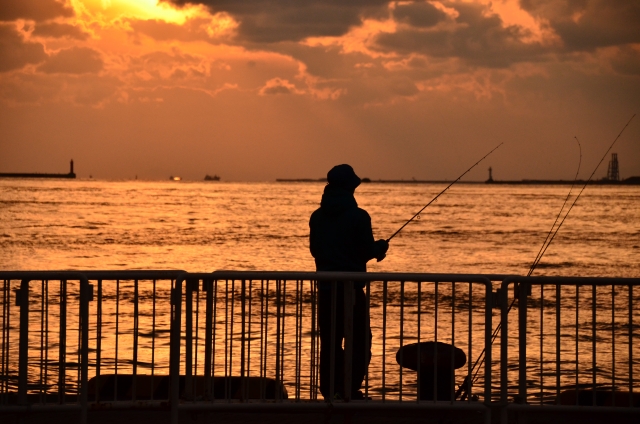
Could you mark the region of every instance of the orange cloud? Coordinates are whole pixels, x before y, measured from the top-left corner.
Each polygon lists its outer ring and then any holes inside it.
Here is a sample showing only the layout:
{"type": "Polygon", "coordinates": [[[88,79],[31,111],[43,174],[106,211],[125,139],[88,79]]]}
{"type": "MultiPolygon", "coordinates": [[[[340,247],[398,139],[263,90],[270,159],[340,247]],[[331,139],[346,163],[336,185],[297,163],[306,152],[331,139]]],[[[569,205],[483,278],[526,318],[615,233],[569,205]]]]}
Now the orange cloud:
{"type": "Polygon", "coordinates": [[[99,52],[90,48],[84,47],[72,47],[68,49],[61,50],[53,54],[42,64],[36,68],[40,71],[47,73],[64,73],[73,74],[96,73],[100,72],[103,68],[104,63],[99,52]]]}

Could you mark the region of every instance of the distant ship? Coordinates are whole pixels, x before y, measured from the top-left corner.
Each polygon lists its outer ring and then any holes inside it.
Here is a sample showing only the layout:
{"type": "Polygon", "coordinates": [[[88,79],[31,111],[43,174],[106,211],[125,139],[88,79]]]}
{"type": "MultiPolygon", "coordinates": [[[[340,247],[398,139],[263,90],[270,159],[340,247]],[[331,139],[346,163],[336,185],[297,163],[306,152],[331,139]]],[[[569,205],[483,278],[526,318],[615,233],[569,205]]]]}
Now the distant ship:
{"type": "Polygon", "coordinates": [[[211,176],[207,174],[204,178],[205,181],[220,181],[220,176],[219,176],[216,174],[215,174],[212,176],[211,176]]]}
{"type": "Polygon", "coordinates": [[[181,177],[177,176],[170,176],[169,180],[172,181],[181,181],[181,177]]]}

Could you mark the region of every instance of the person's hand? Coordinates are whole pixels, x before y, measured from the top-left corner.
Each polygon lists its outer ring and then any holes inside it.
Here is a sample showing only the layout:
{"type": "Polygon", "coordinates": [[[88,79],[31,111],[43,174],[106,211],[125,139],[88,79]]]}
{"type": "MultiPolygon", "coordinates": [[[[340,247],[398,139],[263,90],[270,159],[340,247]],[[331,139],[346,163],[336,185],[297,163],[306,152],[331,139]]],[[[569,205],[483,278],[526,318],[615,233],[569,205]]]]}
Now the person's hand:
{"type": "Polygon", "coordinates": [[[382,261],[386,256],[386,252],[387,252],[389,247],[389,243],[385,240],[381,239],[375,242],[376,249],[378,250],[378,254],[377,254],[376,258],[378,262],[382,261]]]}

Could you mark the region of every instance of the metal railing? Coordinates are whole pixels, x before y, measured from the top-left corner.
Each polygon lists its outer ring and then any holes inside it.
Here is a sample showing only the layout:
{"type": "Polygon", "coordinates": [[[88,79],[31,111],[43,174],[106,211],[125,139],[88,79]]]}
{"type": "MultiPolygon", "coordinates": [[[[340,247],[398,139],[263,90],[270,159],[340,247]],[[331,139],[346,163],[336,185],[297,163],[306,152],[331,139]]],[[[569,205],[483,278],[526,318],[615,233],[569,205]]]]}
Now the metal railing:
{"type": "MultiPolygon", "coordinates": [[[[172,382],[171,406],[175,423],[180,409],[215,410],[255,403],[286,404],[305,402],[297,408],[364,407],[382,402],[389,406],[410,405],[427,408],[475,408],[490,413],[486,406],[491,401],[492,369],[491,349],[486,350],[492,331],[492,279],[481,275],[370,273],[256,272],[218,271],[211,274],[184,274],[176,283],[176,292],[173,297],[171,375],[184,374],[186,386],[182,392],[177,381],[172,382]],[[334,286],[323,289],[337,291],[337,284],[363,287],[372,336],[371,359],[362,387],[364,401],[349,405],[349,379],[355,363],[367,361],[355,355],[358,334],[349,333],[354,317],[349,316],[345,307],[344,368],[344,394],[336,401],[333,387],[327,402],[307,402],[320,398],[320,337],[317,318],[322,287],[318,290],[318,281],[334,286]],[[434,388],[421,384],[421,378],[431,372],[419,360],[412,371],[402,368],[404,345],[417,343],[414,350],[420,358],[421,342],[445,342],[462,349],[469,360],[484,351],[486,355],[485,367],[478,379],[478,389],[472,386],[465,406],[452,400],[454,387],[473,371],[471,360],[460,370],[450,369],[442,378],[448,380],[451,393],[438,396],[437,376],[428,380],[434,388]],[[268,394],[267,383],[277,389],[268,394]],[[420,391],[431,390],[431,396],[426,396],[420,391]],[[238,377],[234,387],[230,377],[238,377]],[[483,402],[475,402],[476,392],[483,402]],[[179,403],[181,392],[184,396],[183,403],[179,403]]],[[[340,303],[334,300],[331,311],[334,332],[340,303]]],[[[334,372],[338,364],[333,348],[329,365],[334,372]]],[[[354,294],[348,290],[343,290],[345,298],[354,294]]],[[[431,354],[426,346],[422,355],[431,354]]]]}
{"type": "Polygon", "coordinates": [[[170,319],[170,295],[173,282],[183,271],[103,271],[57,272],[40,271],[36,272],[0,272],[2,284],[2,344],[0,348],[0,364],[2,375],[0,382],[0,409],[19,411],[81,409],[84,420],[90,403],[123,400],[109,405],[123,407],[140,406],[140,402],[168,401],[168,376],[170,319]]]}
{"type": "Polygon", "coordinates": [[[88,305],[91,294],[87,278],[84,274],[76,272],[1,272],[0,277],[3,281],[2,292],[2,341],[0,357],[2,376],[0,383],[0,407],[4,410],[22,411],[33,410],[33,404],[37,404],[37,410],[78,410],[81,414],[81,420],[86,420],[88,368],[88,305]]]}
{"type": "Polygon", "coordinates": [[[92,408],[169,407],[175,423],[182,412],[225,410],[250,411],[318,411],[446,409],[483,413],[487,422],[492,409],[501,409],[503,422],[519,411],[595,410],[639,414],[640,320],[638,309],[640,279],[525,277],[494,275],[378,273],[249,272],[226,271],[198,274],[181,271],[45,271],[41,272],[0,272],[2,323],[0,354],[0,411],[78,411],[82,424],[92,408]],[[344,331],[344,345],[333,336],[322,393],[320,325],[318,319],[320,309],[329,310],[331,335],[344,331]],[[352,313],[353,296],[363,296],[371,341],[352,313]],[[361,387],[361,402],[352,396],[360,382],[353,380],[353,368],[368,363],[361,387]],[[438,342],[457,348],[467,357],[463,366],[455,369],[457,349],[440,351],[438,342]],[[454,401],[453,391],[462,384],[466,390],[465,402],[454,401]],[[344,355],[343,373],[338,372],[339,355],[344,355]],[[492,286],[501,287],[498,295],[492,292],[492,286]]]}
{"type": "Polygon", "coordinates": [[[563,411],[612,411],[640,414],[640,343],[640,316],[637,311],[640,304],[640,279],[632,278],[512,277],[503,280],[501,290],[501,401],[504,406],[502,420],[506,423],[508,411],[530,410],[554,412],[563,411]],[[517,313],[509,315],[511,308],[517,308],[517,313]]]}

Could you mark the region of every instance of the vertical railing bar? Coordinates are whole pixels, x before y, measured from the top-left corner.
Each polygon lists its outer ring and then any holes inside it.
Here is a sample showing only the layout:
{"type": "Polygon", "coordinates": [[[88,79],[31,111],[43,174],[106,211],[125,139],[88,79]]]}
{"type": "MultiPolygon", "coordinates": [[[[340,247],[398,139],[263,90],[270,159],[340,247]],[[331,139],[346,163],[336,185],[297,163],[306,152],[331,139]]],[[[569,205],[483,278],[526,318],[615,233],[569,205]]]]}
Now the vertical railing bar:
{"type": "Polygon", "coordinates": [[[592,284],[592,336],[592,405],[596,406],[596,365],[597,361],[596,342],[596,285],[592,284]]]}
{"type": "MultiPolygon", "coordinates": [[[[469,358],[474,358],[472,344],[473,315],[473,282],[469,282],[469,300],[468,309],[469,313],[468,318],[468,348],[467,346],[469,358]]],[[[471,367],[471,360],[467,361],[468,366],[467,375],[469,378],[468,382],[464,388],[467,393],[467,403],[470,403],[473,395],[472,391],[473,387],[471,383],[472,370],[471,367]]],[[[463,385],[465,382],[463,379],[463,385]]]]}
{"type": "Polygon", "coordinates": [[[629,323],[628,327],[629,349],[628,371],[629,375],[629,406],[634,405],[633,400],[633,389],[634,385],[633,370],[633,307],[633,285],[629,283],[628,288],[628,307],[629,323]]]}
{"type": "Polygon", "coordinates": [[[265,324],[267,317],[265,313],[265,301],[266,297],[264,279],[261,279],[260,314],[260,351],[259,360],[260,394],[260,400],[264,402],[264,375],[266,367],[266,350],[264,344],[264,332],[265,324]]]}
{"type": "Polygon", "coordinates": [[[249,337],[247,345],[247,377],[250,382],[251,370],[251,345],[253,337],[252,336],[252,296],[253,280],[249,280],[249,298],[248,315],[249,319],[248,322],[248,331],[249,337]]]}
{"type": "Polygon", "coordinates": [[[60,280],[61,287],[60,292],[60,310],[59,353],[58,393],[59,397],[59,403],[62,404],[66,403],[65,395],[66,389],[66,332],[67,298],[67,280],[60,280]]]}
{"type": "Polygon", "coordinates": [[[244,396],[246,387],[245,374],[246,350],[245,352],[246,344],[246,337],[245,333],[246,329],[246,280],[243,278],[241,281],[241,291],[240,295],[241,307],[241,343],[240,350],[241,348],[240,357],[240,389],[241,397],[240,401],[243,402],[245,401],[244,396]]]}
{"type": "Polygon", "coordinates": [[[182,285],[185,280],[184,277],[179,277],[171,282],[171,320],[170,361],[170,393],[169,397],[171,420],[172,424],[179,424],[180,367],[181,357],[180,351],[181,341],[181,326],[182,304],[182,285]]]}
{"type": "Polygon", "coordinates": [[[301,280],[297,279],[296,282],[296,309],[295,313],[296,321],[296,334],[295,351],[296,355],[295,368],[295,381],[296,393],[295,397],[296,401],[300,400],[301,392],[300,394],[301,374],[302,370],[301,367],[302,363],[301,358],[301,346],[302,340],[301,335],[302,331],[301,322],[302,300],[301,291],[301,280]]]}
{"type": "Polygon", "coordinates": [[[439,306],[439,282],[435,281],[435,294],[434,303],[435,301],[434,310],[434,338],[435,342],[433,345],[433,374],[434,378],[433,383],[433,402],[435,403],[438,398],[437,384],[438,374],[438,369],[437,365],[438,361],[438,353],[437,349],[438,339],[438,330],[439,324],[438,320],[439,306]]]}
{"type": "Polygon", "coordinates": [[[364,352],[365,358],[362,358],[367,365],[364,378],[365,390],[365,402],[369,401],[369,365],[371,357],[371,341],[372,341],[371,331],[370,304],[370,289],[371,281],[367,281],[365,284],[365,293],[366,325],[364,337],[365,337],[365,347],[364,352]]]}
{"type": "Polygon", "coordinates": [[[18,304],[20,305],[19,316],[20,323],[19,332],[18,387],[18,405],[27,405],[28,372],[29,348],[29,311],[30,307],[29,302],[30,294],[29,279],[22,279],[20,286],[20,291],[17,293],[20,298],[18,304]]]}
{"type": "MultiPolygon", "coordinates": [[[[616,352],[615,345],[616,333],[615,329],[616,325],[615,312],[616,311],[615,304],[615,291],[616,287],[613,283],[611,286],[611,293],[612,299],[611,306],[611,327],[612,349],[612,359],[611,364],[612,368],[611,375],[611,382],[612,390],[615,390],[616,372],[616,352]]],[[[615,402],[615,396],[612,396],[612,406],[616,407],[615,402]]]]}
{"type": "Polygon", "coordinates": [[[335,355],[336,343],[335,339],[336,337],[336,327],[337,295],[337,281],[331,281],[331,324],[330,363],[330,373],[329,396],[330,397],[329,402],[333,402],[335,393],[335,363],[336,359],[335,355]]]}
{"type": "MultiPolygon", "coordinates": [[[[282,292],[282,281],[278,279],[276,282],[276,344],[275,348],[276,352],[275,359],[275,367],[276,387],[280,384],[285,384],[280,378],[280,364],[281,366],[280,357],[280,345],[281,339],[280,335],[281,327],[281,313],[282,302],[281,298],[282,292]]],[[[276,394],[276,400],[278,400],[278,396],[276,394]]]]}
{"type": "Polygon", "coordinates": [[[225,318],[224,322],[225,334],[224,345],[225,349],[224,362],[224,399],[228,401],[229,395],[228,381],[230,376],[229,373],[229,321],[230,323],[229,314],[229,281],[228,278],[225,282],[225,318]]]}
{"type": "Polygon", "coordinates": [[[0,404],[5,405],[7,402],[6,398],[8,393],[8,374],[5,364],[7,362],[8,334],[9,329],[8,328],[7,318],[10,301],[8,298],[8,288],[10,285],[10,280],[4,278],[3,282],[2,293],[3,298],[2,321],[2,345],[0,371],[3,376],[7,376],[7,378],[0,379],[0,404]]]}
{"type": "Polygon", "coordinates": [[[139,279],[134,279],[134,308],[133,315],[134,313],[133,326],[133,360],[132,369],[133,373],[132,384],[131,391],[132,389],[132,401],[135,402],[137,395],[137,369],[138,359],[139,327],[139,279]]]}
{"type": "MultiPolygon", "coordinates": [[[[286,285],[287,281],[286,279],[282,281],[283,285],[282,306],[282,317],[281,326],[282,324],[281,338],[282,338],[280,346],[282,351],[280,357],[281,363],[280,374],[281,372],[280,381],[283,386],[284,384],[284,374],[285,364],[284,360],[285,352],[285,345],[284,341],[285,335],[286,303],[286,285]]],[[[281,402],[283,400],[279,390],[277,392],[276,399],[281,402]]]]}
{"type": "MultiPolygon", "coordinates": [[[[234,341],[235,307],[235,284],[236,280],[232,278],[231,285],[231,301],[230,320],[229,339],[229,364],[228,375],[230,378],[233,374],[233,351],[234,341]]],[[[231,403],[231,379],[227,378],[228,382],[229,389],[227,397],[227,401],[231,403]]]]}
{"type": "Polygon", "coordinates": [[[264,345],[263,368],[262,366],[263,375],[261,381],[261,401],[265,402],[266,394],[266,379],[268,363],[267,361],[268,351],[268,331],[269,309],[269,292],[270,280],[266,280],[266,291],[263,297],[265,301],[264,324],[264,345]]]}
{"type": "MultiPolygon", "coordinates": [[[[492,363],[493,359],[492,336],[493,327],[492,323],[493,311],[493,306],[491,301],[485,303],[485,344],[486,348],[485,355],[485,376],[484,378],[485,403],[488,407],[492,399],[492,363]]],[[[491,299],[493,290],[491,281],[485,281],[485,299],[491,299]]],[[[485,422],[489,422],[490,418],[489,411],[485,411],[485,422]]],[[[506,290],[505,288],[504,303],[506,305],[506,290]]],[[[504,316],[505,320],[501,322],[506,326],[506,316],[504,316]]],[[[506,308],[502,309],[506,312],[506,308]]]]}
{"type": "MultiPolygon", "coordinates": [[[[101,363],[102,335],[102,302],[103,298],[102,287],[102,279],[97,279],[97,299],[96,312],[97,316],[96,331],[96,361],[95,365],[96,369],[96,376],[101,376],[101,363]]],[[[95,395],[95,401],[98,402],[99,398],[99,391],[96,390],[95,395]]]]}
{"type": "Polygon", "coordinates": [[[556,348],[556,403],[560,405],[560,386],[561,364],[560,360],[561,356],[561,336],[562,338],[561,329],[561,285],[556,283],[556,348]]]}
{"type": "Polygon", "coordinates": [[[382,351],[382,401],[385,402],[386,400],[386,341],[387,307],[387,298],[388,284],[387,280],[383,280],[383,315],[382,342],[383,346],[382,351]]]}
{"type": "Polygon", "coordinates": [[[527,360],[526,362],[528,348],[527,344],[528,318],[528,298],[531,288],[530,283],[519,283],[518,298],[518,326],[519,354],[519,395],[522,403],[528,403],[527,380],[527,360]]]}
{"type": "Polygon", "coordinates": [[[41,295],[40,318],[40,364],[39,369],[40,373],[39,378],[39,388],[38,386],[39,400],[40,404],[45,403],[44,393],[44,389],[46,382],[43,377],[44,371],[44,359],[45,351],[48,350],[48,346],[45,343],[45,306],[46,302],[45,293],[45,279],[41,279],[41,295]]]}
{"type": "Polygon", "coordinates": [[[81,344],[82,338],[82,325],[81,327],[82,320],[81,320],[83,308],[82,302],[83,300],[83,292],[82,288],[83,284],[81,280],[80,282],[79,299],[77,315],[79,317],[78,322],[77,346],[77,362],[78,366],[76,368],[76,393],[79,399],[80,392],[81,386],[80,384],[82,372],[82,366],[79,364],[82,364],[81,358],[82,358],[81,344]]]}
{"type": "Polygon", "coordinates": [[[417,357],[416,365],[417,369],[417,383],[416,398],[416,402],[419,403],[421,398],[421,383],[421,342],[421,293],[422,295],[421,289],[422,281],[418,281],[417,284],[417,357]]]}
{"type": "MultiPolygon", "coordinates": [[[[401,291],[400,298],[400,336],[400,346],[404,346],[404,336],[403,332],[404,322],[404,281],[400,281],[400,286],[401,291]]],[[[398,398],[401,403],[403,400],[403,367],[399,367],[399,391],[398,398]]],[[[403,363],[403,349],[400,352],[400,362],[403,363]]]]}
{"type": "Polygon", "coordinates": [[[79,314],[80,318],[81,338],[80,354],[81,358],[79,362],[81,371],[80,380],[80,385],[78,395],[80,400],[81,412],[80,424],[87,424],[88,404],[88,377],[89,355],[89,329],[90,325],[89,318],[89,283],[84,276],[80,281],[80,305],[79,314]]]}
{"type": "Polygon", "coordinates": [[[117,391],[118,369],[118,362],[119,326],[119,317],[120,295],[120,280],[116,278],[116,311],[115,336],[115,352],[114,375],[114,395],[113,399],[116,400],[118,399],[117,395],[117,391]]]}
{"type": "Polygon", "coordinates": [[[212,377],[211,388],[211,397],[212,403],[215,399],[215,391],[214,387],[215,379],[216,352],[217,338],[216,339],[217,322],[217,311],[218,297],[217,295],[218,279],[215,279],[212,284],[213,294],[213,319],[212,326],[211,359],[211,373],[212,377]]]}
{"type": "Polygon", "coordinates": [[[154,386],[155,370],[155,352],[156,330],[156,312],[157,290],[157,280],[153,278],[152,283],[152,321],[151,344],[151,375],[150,379],[151,393],[150,398],[153,402],[154,398],[155,390],[153,390],[154,386]]]}
{"type": "MultiPolygon", "coordinates": [[[[456,344],[455,341],[455,332],[456,292],[456,283],[452,282],[452,292],[451,315],[451,343],[454,348],[456,344]]],[[[454,400],[455,382],[455,370],[454,366],[455,360],[455,352],[453,348],[450,351],[450,361],[451,367],[449,372],[450,384],[451,389],[452,387],[452,391],[446,395],[450,397],[450,403],[452,404],[454,400]]]]}
{"type": "Polygon", "coordinates": [[[48,375],[49,367],[48,361],[49,351],[49,289],[48,291],[49,285],[49,280],[45,280],[45,293],[44,297],[45,301],[44,303],[45,313],[45,347],[46,345],[44,361],[45,359],[44,369],[45,379],[45,383],[48,384],[49,379],[48,375]]]}
{"type": "MultiPolygon", "coordinates": [[[[199,318],[200,294],[199,285],[200,281],[199,278],[194,286],[196,289],[196,297],[195,320],[196,320],[195,327],[195,338],[194,361],[194,375],[198,377],[198,370],[199,362],[198,364],[199,357],[198,352],[199,354],[199,318]]],[[[193,380],[193,386],[194,402],[197,398],[197,390],[196,377],[193,380]]]]}
{"type": "Polygon", "coordinates": [[[543,373],[544,365],[543,351],[544,335],[544,284],[540,284],[540,330],[539,343],[540,373],[539,371],[540,396],[539,405],[543,406],[544,372],[543,373]]]}
{"type": "Polygon", "coordinates": [[[315,280],[309,280],[310,286],[310,295],[311,311],[310,322],[311,320],[310,329],[311,338],[310,341],[310,372],[309,395],[310,400],[316,400],[316,387],[315,383],[316,369],[316,319],[315,315],[316,311],[315,284],[315,280]]]}
{"type": "MultiPolygon", "coordinates": [[[[579,289],[580,285],[576,285],[575,295],[576,297],[575,306],[576,310],[575,319],[575,381],[576,393],[579,394],[579,289]]],[[[577,394],[576,399],[576,405],[579,405],[578,400],[579,396],[577,394]]]]}
{"type": "Polygon", "coordinates": [[[193,373],[193,279],[188,277],[185,281],[185,333],[185,362],[184,391],[184,397],[193,399],[193,381],[192,377],[193,373]]]}

